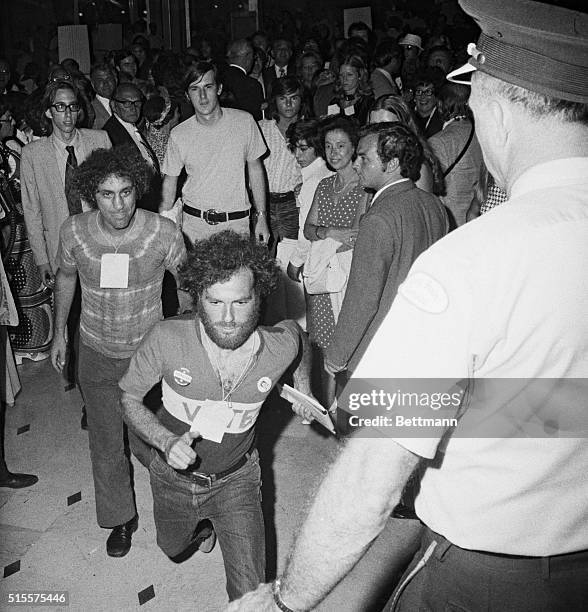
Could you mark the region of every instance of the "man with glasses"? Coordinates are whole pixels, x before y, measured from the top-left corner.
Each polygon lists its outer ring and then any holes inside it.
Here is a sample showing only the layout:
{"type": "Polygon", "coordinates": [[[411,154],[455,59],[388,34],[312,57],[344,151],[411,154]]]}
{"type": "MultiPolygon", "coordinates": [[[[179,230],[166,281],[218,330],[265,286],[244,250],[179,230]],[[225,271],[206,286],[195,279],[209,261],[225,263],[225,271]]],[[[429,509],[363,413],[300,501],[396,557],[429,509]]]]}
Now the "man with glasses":
{"type": "Polygon", "coordinates": [[[419,126],[423,134],[427,139],[439,132],[443,127],[443,121],[437,110],[437,82],[442,82],[444,77],[439,68],[429,68],[417,74],[413,82],[414,88],[416,119],[419,126]]]}
{"type": "Polygon", "coordinates": [[[47,87],[42,101],[45,117],[52,125],[51,135],[30,143],[23,148],[21,170],[22,200],[25,222],[32,251],[44,285],[52,289],[56,270],[56,257],[59,240],[59,230],[63,222],[68,216],[82,212],[83,205],[79,196],[73,187],[71,177],[74,169],[86,159],[93,150],[100,148],[111,148],[111,143],[107,134],[103,131],[76,128],[76,124],[81,108],[77,90],[73,84],[64,82],[51,82],[47,87]]]}
{"type": "Polygon", "coordinates": [[[110,102],[112,115],[102,128],[107,132],[114,147],[130,145],[138,151],[147,163],[150,169],[150,184],[149,188],[139,203],[139,207],[156,212],[158,211],[161,185],[160,170],[156,155],[139,129],[143,102],[143,96],[140,90],[131,83],[121,83],[115,89],[110,102]]]}
{"type": "MultiPolygon", "coordinates": [[[[59,231],[62,224],[69,216],[88,210],[73,185],[72,176],[74,171],[95,149],[112,147],[108,135],[102,131],[77,128],[76,124],[81,108],[77,88],[70,82],[58,80],[49,82],[42,99],[43,117],[51,122],[51,136],[43,137],[26,145],[22,151],[21,175],[22,204],[29,242],[44,285],[49,288],[53,288],[57,268],[56,259],[59,241],[59,231]]],[[[68,322],[68,329],[70,346],[75,347],[75,336],[78,325],[81,302],[81,296],[78,286],[68,322]]],[[[65,378],[73,385],[76,381],[76,352],[71,351],[65,378]]],[[[82,410],[81,428],[87,429],[85,410],[82,410]]]]}

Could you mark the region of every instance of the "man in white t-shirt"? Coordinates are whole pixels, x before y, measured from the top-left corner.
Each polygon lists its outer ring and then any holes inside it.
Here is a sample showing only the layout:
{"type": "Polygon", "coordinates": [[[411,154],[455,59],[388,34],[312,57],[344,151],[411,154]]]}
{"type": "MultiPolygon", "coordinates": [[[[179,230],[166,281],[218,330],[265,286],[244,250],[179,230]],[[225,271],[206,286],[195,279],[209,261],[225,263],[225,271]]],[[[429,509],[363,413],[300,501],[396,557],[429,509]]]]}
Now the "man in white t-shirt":
{"type": "Polygon", "coordinates": [[[189,68],[184,81],[185,91],[193,106],[195,114],[171,131],[162,171],[164,175],[160,212],[172,210],[175,201],[179,175],[184,168],[188,177],[182,188],[183,230],[191,241],[208,237],[213,234],[228,229],[244,234],[250,231],[251,203],[255,210],[254,235],[259,241],[268,242],[269,234],[266,213],[266,180],[262,157],[267,150],[259,129],[251,114],[239,110],[221,107],[219,101],[222,85],[217,82],[217,69],[213,63],[199,62],[189,68]],[[249,202],[248,187],[253,201],[249,202]]]}
{"type": "Polygon", "coordinates": [[[417,465],[422,475],[414,509],[426,528],[421,547],[385,610],[406,611],[425,610],[585,610],[588,599],[588,478],[588,415],[586,408],[588,369],[588,280],[583,263],[588,260],[588,15],[529,0],[489,3],[484,0],[460,0],[461,7],[478,21],[482,31],[477,45],[469,45],[470,64],[456,72],[474,71],[470,102],[487,168],[510,198],[505,204],[444,237],[417,258],[342,398],[362,428],[349,442],[321,486],[281,578],[236,602],[229,610],[268,610],[273,600],[281,610],[312,610],[361,558],[382,529],[417,465]]]}

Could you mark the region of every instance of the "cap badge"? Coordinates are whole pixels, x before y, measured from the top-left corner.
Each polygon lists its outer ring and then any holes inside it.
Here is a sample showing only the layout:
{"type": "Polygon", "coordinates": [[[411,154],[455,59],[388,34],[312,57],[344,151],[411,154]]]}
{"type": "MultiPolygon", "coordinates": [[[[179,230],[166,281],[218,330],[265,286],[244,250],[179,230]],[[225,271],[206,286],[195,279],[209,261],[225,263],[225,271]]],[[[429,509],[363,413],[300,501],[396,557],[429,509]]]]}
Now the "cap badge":
{"type": "Polygon", "coordinates": [[[484,54],[477,47],[475,43],[469,43],[467,49],[468,54],[475,60],[480,64],[484,64],[486,59],[484,54]]]}

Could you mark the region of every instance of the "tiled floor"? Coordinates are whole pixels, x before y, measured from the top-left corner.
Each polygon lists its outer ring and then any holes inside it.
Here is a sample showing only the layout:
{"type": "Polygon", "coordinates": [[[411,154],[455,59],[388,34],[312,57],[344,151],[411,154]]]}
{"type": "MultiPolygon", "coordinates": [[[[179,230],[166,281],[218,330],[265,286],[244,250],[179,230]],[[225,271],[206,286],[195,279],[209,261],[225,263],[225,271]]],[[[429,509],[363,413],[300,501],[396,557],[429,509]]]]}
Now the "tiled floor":
{"type": "MultiPolygon", "coordinates": [[[[107,557],[104,543],[109,532],[96,525],[87,435],[80,427],[80,397],[77,390],[65,391],[62,381],[47,361],[33,363],[26,360],[19,368],[23,389],[14,407],[8,408],[6,419],[6,457],[11,470],[38,474],[40,480],[34,487],[18,491],[0,488],[0,610],[6,610],[8,592],[59,590],[69,591],[70,602],[68,610],[90,612],[96,610],[186,610],[204,612],[223,609],[227,602],[221,553],[218,546],[208,555],[197,553],[181,564],[172,563],[157,547],[151,508],[152,502],[147,471],[135,461],[135,487],[140,523],[130,553],[121,560],[107,557]]],[[[267,526],[269,577],[281,567],[303,515],[310,494],[337,450],[337,442],[311,427],[303,426],[280,399],[264,408],[258,423],[258,433],[264,483],[264,513],[267,526]]],[[[343,583],[320,608],[325,612],[360,609],[350,604],[349,593],[356,593],[360,585],[343,583]]]]}

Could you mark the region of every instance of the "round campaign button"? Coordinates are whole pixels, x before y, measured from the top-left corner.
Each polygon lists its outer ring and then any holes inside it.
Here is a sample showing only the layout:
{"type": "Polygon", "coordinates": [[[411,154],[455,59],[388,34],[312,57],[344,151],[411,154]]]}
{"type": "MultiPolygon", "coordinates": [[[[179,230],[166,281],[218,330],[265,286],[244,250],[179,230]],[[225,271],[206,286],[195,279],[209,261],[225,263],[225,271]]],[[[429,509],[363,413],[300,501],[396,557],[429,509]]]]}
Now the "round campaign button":
{"type": "Polygon", "coordinates": [[[192,377],[189,372],[189,369],[183,367],[173,371],[175,372],[173,374],[176,383],[181,386],[186,386],[190,384],[192,380],[192,377]]]}
{"type": "Polygon", "coordinates": [[[269,377],[263,376],[265,377],[260,378],[257,383],[257,387],[260,392],[267,392],[271,389],[272,385],[272,381],[269,377]]]}

